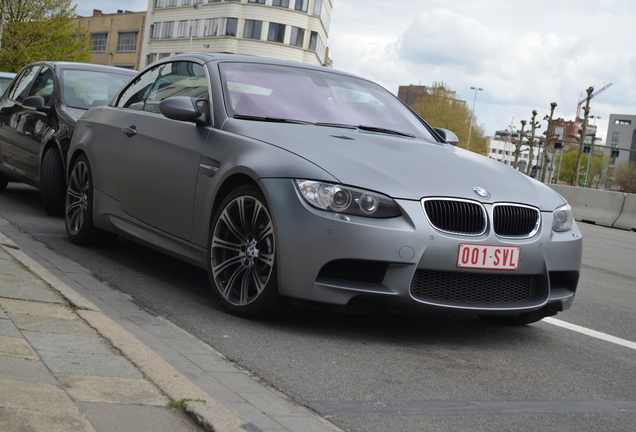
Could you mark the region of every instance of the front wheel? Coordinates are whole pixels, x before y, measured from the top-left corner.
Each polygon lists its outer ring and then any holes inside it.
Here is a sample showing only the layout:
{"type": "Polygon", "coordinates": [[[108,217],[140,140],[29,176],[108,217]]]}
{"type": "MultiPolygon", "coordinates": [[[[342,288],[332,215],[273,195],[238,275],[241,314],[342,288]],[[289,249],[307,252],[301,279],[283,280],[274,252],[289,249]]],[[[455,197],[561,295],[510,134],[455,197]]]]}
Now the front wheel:
{"type": "Polygon", "coordinates": [[[67,235],[71,242],[82,245],[87,245],[110,242],[115,240],[117,236],[114,234],[95,227],[93,220],[93,190],[92,175],[89,163],[86,157],[82,154],[73,164],[70,173],[66,195],[66,201],[65,218],[67,235]]]}
{"type": "Polygon", "coordinates": [[[262,192],[257,187],[249,185],[237,188],[225,198],[212,219],[208,247],[208,272],[212,289],[224,308],[232,314],[247,318],[267,318],[282,312],[288,304],[288,300],[278,294],[276,263],[276,237],[271,216],[262,192]]]}

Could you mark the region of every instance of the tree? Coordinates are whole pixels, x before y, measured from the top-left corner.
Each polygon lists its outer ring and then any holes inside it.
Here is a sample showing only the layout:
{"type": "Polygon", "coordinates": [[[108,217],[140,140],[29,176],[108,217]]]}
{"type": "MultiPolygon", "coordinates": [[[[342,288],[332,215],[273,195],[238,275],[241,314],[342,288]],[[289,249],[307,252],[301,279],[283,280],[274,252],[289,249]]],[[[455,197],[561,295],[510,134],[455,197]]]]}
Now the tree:
{"type": "MultiPolygon", "coordinates": [[[[572,150],[561,155],[559,176],[558,181],[565,182],[574,186],[584,187],[588,163],[589,153],[584,153],[580,160],[578,182],[578,184],[575,184],[576,178],[576,172],[575,167],[577,166],[578,150],[572,150]]],[[[589,177],[588,184],[597,187],[605,178],[606,167],[609,163],[609,157],[603,155],[602,150],[597,150],[592,158],[589,177]]],[[[559,156],[556,157],[555,164],[559,164],[559,156]]],[[[555,170],[557,169],[555,165],[555,170]]]]}
{"type": "Polygon", "coordinates": [[[90,38],[86,30],[75,25],[73,21],[76,6],[72,4],[71,0],[0,0],[0,44],[0,70],[17,72],[24,65],[35,61],[46,60],[58,60],[88,62],[90,58],[90,38]]]}
{"type": "Polygon", "coordinates": [[[631,162],[626,163],[622,163],[617,166],[614,171],[615,183],[622,191],[630,193],[636,193],[636,164],[631,162]]]}
{"type": "Polygon", "coordinates": [[[488,145],[483,125],[477,125],[475,116],[471,115],[471,111],[465,102],[457,99],[454,92],[448,88],[442,81],[441,83],[434,83],[426,95],[422,96],[419,101],[412,105],[413,110],[424,119],[432,126],[450,130],[458,136],[460,142],[460,146],[465,148],[470,128],[471,129],[470,146],[470,150],[487,156],[488,149],[488,145]],[[470,126],[472,120],[472,128],[470,126]]]}

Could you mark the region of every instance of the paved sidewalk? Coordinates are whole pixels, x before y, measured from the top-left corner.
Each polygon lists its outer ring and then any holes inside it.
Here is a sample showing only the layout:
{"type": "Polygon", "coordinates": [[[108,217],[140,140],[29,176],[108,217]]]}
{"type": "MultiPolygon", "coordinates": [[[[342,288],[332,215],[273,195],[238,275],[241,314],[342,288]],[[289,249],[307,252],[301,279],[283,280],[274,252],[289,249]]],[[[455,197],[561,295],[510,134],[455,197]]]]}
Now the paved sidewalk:
{"type": "Polygon", "coordinates": [[[207,430],[220,432],[243,431],[261,431],[258,427],[242,419],[232,410],[218,403],[142,343],[100,311],[97,307],[49,274],[49,284],[32,271],[30,267],[38,267],[39,273],[47,271],[19,250],[9,238],[0,233],[0,431],[93,432],[133,431],[140,432],[151,431],[190,432],[207,430]]]}

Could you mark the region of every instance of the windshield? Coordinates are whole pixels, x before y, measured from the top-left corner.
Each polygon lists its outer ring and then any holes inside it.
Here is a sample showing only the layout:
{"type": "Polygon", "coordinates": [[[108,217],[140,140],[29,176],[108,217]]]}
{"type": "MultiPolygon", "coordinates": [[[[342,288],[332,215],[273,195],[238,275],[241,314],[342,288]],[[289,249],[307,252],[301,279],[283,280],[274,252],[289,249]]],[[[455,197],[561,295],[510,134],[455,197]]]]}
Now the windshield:
{"type": "Polygon", "coordinates": [[[107,105],[121,88],[128,82],[132,75],[130,74],[121,74],[114,72],[110,72],[87,70],[64,70],[62,76],[62,91],[63,101],[66,106],[74,108],[87,109],[97,106],[107,105]]]}
{"type": "Polygon", "coordinates": [[[380,86],[364,80],[328,71],[319,71],[297,67],[248,63],[221,63],[220,68],[224,89],[226,108],[230,116],[237,118],[260,118],[285,119],[313,123],[325,126],[363,126],[368,130],[380,130],[394,131],[430,140],[434,140],[429,131],[416,116],[412,113],[396,98],[380,86]]]}

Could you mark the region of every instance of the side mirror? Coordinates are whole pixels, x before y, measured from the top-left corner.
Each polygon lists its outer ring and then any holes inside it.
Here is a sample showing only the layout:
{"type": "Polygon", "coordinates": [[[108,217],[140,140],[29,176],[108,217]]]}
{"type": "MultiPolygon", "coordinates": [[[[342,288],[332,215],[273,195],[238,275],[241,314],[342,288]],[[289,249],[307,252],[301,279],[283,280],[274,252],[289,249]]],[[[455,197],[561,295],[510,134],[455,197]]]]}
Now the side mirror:
{"type": "Polygon", "coordinates": [[[206,115],[199,106],[202,102],[206,105],[208,100],[204,99],[180,96],[169,98],[160,102],[159,107],[160,112],[166,117],[175,120],[193,122],[199,125],[209,124],[208,123],[206,115]]]}
{"type": "Polygon", "coordinates": [[[44,98],[41,96],[31,96],[26,98],[22,101],[22,105],[23,105],[25,109],[34,110],[40,112],[48,112],[52,109],[45,105],[44,98]]]}
{"type": "Polygon", "coordinates": [[[439,136],[449,144],[456,146],[459,142],[459,140],[455,133],[449,130],[441,128],[433,128],[439,135],[439,136]]]}

